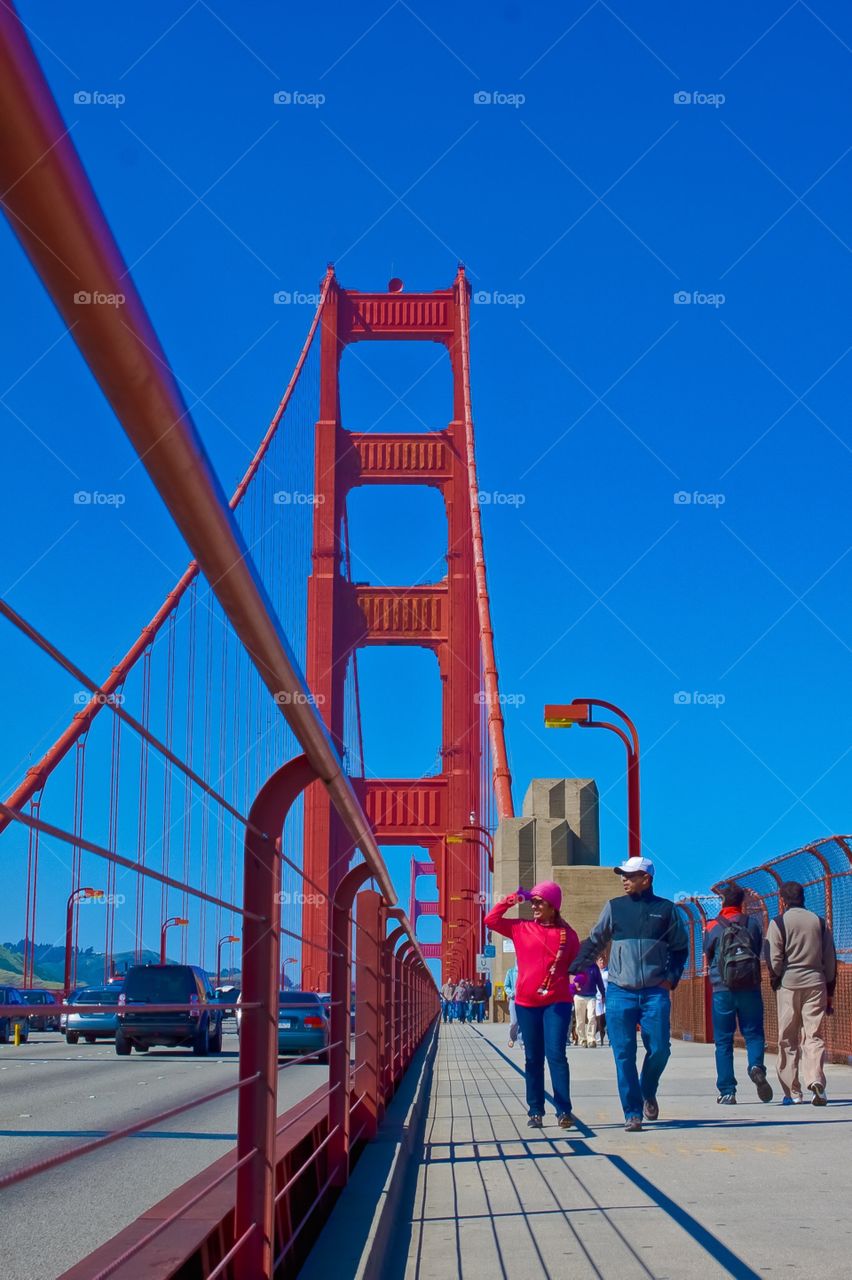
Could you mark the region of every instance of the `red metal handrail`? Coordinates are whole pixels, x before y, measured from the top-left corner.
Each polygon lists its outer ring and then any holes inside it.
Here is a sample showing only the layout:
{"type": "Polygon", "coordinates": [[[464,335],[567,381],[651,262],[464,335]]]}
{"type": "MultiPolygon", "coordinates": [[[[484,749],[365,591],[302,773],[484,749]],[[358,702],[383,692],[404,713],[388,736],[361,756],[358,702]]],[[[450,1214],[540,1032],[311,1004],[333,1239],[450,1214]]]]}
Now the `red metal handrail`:
{"type": "MultiPolygon", "coordinates": [[[[250,557],[249,552],[191,420],[183,398],[12,5],[0,5],[0,184],[5,189],[4,204],[14,229],[196,558],[155,618],[156,629],[163,625],[197,574],[203,572],[257,672],[305,751],[294,763],[297,786],[288,775],[288,805],[313,779],[323,784],[352,840],[364,855],[363,875],[376,881],[381,902],[377,928],[356,931],[360,945],[383,954],[387,917],[396,898],[393,886],[357,794],[347,776],[250,557]],[[107,307],[76,308],[73,294],[80,290],[125,295],[120,316],[107,307]]],[[[269,1280],[274,1256],[274,1160],[276,1133],[278,943],[282,932],[275,893],[284,860],[279,844],[284,815],[272,808],[246,826],[243,908],[143,865],[20,810],[42,787],[47,773],[77,742],[156,633],[147,628],[120,668],[103,683],[48,755],[0,809],[1,816],[95,855],[243,916],[244,1020],[238,1082],[0,1178],[0,1186],[22,1181],[234,1091],[239,1105],[235,1226],[214,1275],[232,1266],[237,1277],[269,1280]]],[[[281,1255],[291,1250],[315,1211],[346,1178],[354,1155],[350,1132],[349,1000],[352,944],[351,899],[333,904],[343,917],[332,934],[332,1059],[325,1132],[287,1190],[311,1165],[330,1163],[328,1174],[295,1229],[280,1235],[281,1255]]],[[[368,1042],[376,1079],[354,1099],[355,1105],[386,1103],[437,1012],[437,991],[406,917],[396,910],[408,955],[387,955],[380,1009],[392,1009],[390,1080],[382,1071],[380,1035],[368,1042]]],[[[201,1197],[199,1193],[100,1271],[107,1276],[162,1234],[201,1197]]],[[[301,371],[298,365],[277,417],[301,371]]]]}

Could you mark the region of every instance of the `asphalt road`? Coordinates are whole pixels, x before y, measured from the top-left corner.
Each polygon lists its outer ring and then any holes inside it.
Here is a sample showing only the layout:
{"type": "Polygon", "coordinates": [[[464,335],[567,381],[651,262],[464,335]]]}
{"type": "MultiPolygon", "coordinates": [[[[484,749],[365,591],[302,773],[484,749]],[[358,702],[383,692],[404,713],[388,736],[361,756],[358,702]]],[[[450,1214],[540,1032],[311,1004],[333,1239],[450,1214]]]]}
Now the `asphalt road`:
{"type": "MultiPolygon", "coordinates": [[[[187,1112],[166,1123],[0,1191],[0,1231],[3,1280],[52,1280],[182,1183],[232,1149],[236,1140],[236,1092],[187,1112]]],[[[232,1019],[227,1020],[223,1054],[200,1059],[182,1050],[153,1050],[118,1059],[111,1041],[68,1046],[58,1033],[31,1032],[27,1046],[0,1045],[0,1176],[236,1081],[238,1043],[232,1019]]],[[[298,1063],[279,1073],[279,1110],[283,1112],[324,1083],[328,1068],[298,1063]]]]}

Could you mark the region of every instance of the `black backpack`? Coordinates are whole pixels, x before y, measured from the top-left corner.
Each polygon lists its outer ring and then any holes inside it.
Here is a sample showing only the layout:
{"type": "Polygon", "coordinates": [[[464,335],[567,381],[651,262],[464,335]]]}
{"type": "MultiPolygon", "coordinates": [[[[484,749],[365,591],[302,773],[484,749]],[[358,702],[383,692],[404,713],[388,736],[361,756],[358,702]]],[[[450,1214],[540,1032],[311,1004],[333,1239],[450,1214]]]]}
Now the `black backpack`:
{"type": "Polygon", "coordinates": [[[745,922],[735,923],[721,917],[719,921],[723,931],[717,945],[716,956],[719,975],[723,986],[731,990],[753,989],[760,986],[760,963],[759,956],[755,954],[752,939],[745,922]]]}

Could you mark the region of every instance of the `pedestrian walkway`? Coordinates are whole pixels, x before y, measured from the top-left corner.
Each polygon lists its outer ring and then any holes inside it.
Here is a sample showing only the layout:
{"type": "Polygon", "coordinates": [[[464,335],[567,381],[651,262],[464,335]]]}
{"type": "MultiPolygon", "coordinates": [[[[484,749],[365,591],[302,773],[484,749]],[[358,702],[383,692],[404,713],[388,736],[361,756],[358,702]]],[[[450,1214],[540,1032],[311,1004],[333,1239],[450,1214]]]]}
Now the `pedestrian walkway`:
{"type": "MultiPolygon", "coordinates": [[[[551,1102],[542,1132],[526,1129],[522,1048],[508,1049],[505,1025],[441,1027],[421,1161],[385,1256],[382,1276],[390,1280],[480,1280],[530,1280],[539,1277],[617,1280],[752,1280],[756,1277],[848,1277],[852,1268],[852,1225],[848,1216],[849,1153],[852,1136],[852,1074],[847,1067],[828,1068],[829,1107],[785,1106],[761,1103],[746,1076],[744,1053],[735,1055],[741,1102],[733,1109],[715,1104],[713,1047],[676,1042],[659,1094],[660,1120],[639,1134],[624,1133],[610,1048],[568,1049],[577,1128],[566,1133],[557,1128],[551,1102]]],[[[766,1062],[774,1082],[774,1058],[766,1062]]]]}

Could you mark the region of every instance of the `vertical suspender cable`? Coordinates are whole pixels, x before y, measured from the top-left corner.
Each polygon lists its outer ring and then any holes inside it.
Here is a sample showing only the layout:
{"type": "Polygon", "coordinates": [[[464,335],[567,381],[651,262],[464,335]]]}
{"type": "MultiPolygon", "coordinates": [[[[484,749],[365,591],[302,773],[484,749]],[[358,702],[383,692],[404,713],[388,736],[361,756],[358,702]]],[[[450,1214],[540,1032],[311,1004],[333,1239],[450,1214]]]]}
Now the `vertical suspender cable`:
{"type": "MultiPolygon", "coordinates": [[[[82,839],[85,786],[85,761],[88,732],[77,741],[75,756],[75,789],[74,800],[73,833],[77,840],[82,839]]],[[[72,990],[77,984],[79,933],[79,907],[75,903],[73,910],[72,945],[70,973],[72,990]]],[[[82,856],[82,847],[75,843],[72,847],[72,893],[81,888],[82,856]]]]}
{"type": "MultiPolygon", "coordinates": [[[[138,801],[137,850],[137,864],[140,869],[144,867],[146,861],[149,778],[149,742],[144,736],[140,743],[140,757],[138,801]]],[[[141,962],[144,948],[143,936],[144,926],[144,900],[145,876],[137,875],[134,957],[137,963],[141,962]]],[[[151,645],[145,649],[142,662],[142,696],[141,721],[146,731],[149,729],[151,696],[151,645]]]]}
{"type": "MultiPolygon", "coordinates": [[[[107,846],[110,851],[117,852],[118,844],[121,744],[121,733],[122,721],[118,715],[113,714],[109,796],[108,841],[107,846]]],[[[107,864],[106,880],[104,959],[104,982],[107,982],[113,971],[117,872],[116,864],[110,860],[107,864]]]]}
{"type": "MultiPolygon", "coordinates": [[[[165,744],[169,750],[173,750],[175,695],[176,609],[170,616],[168,627],[166,689],[166,699],[165,744]]],[[[164,762],[164,781],[161,868],[164,875],[170,875],[171,813],[172,801],[172,783],[173,767],[168,757],[164,762]]],[[[161,889],[161,905],[160,924],[169,917],[169,888],[164,882],[161,889]]]]}
{"type": "MultiPolygon", "coordinates": [[[[23,983],[25,987],[33,985],[36,936],[36,912],[40,833],[38,829],[30,827],[29,831],[28,846],[27,881],[27,894],[25,928],[23,972],[23,983]]],[[[39,819],[42,794],[40,790],[30,801],[30,814],[35,819],[39,819]]]]}
{"type": "MultiPolygon", "coordinates": [[[[188,598],[187,627],[188,634],[186,688],[185,759],[189,767],[193,768],[193,749],[195,690],[195,675],[197,636],[197,581],[192,584],[188,598]]],[[[190,780],[183,775],[181,779],[183,797],[182,814],[183,836],[183,865],[182,876],[184,885],[189,885],[191,872],[192,809],[192,793],[190,780]]],[[[188,929],[182,929],[180,935],[181,962],[186,964],[188,955],[188,929]]],[[[189,918],[190,901],[188,888],[184,888],[182,897],[181,914],[184,918],[189,918]]]]}
{"type": "MultiPolygon", "coordinates": [[[[214,611],[210,606],[207,612],[207,624],[205,654],[205,681],[202,777],[207,778],[211,777],[212,701],[213,679],[213,633],[214,611]]],[[[209,863],[208,848],[210,837],[210,806],[208,797],[201,795],[202,806],[200,848],[200,882],[202,891],[208,892],[208,871],[209,863]]],[[[199,963],[201,967],[208,967],[205,962],[207,902],[202,900],[199,905],[199,963]]]]}

